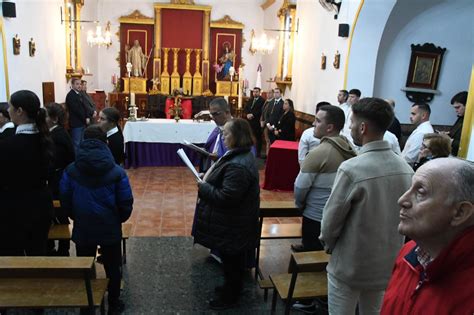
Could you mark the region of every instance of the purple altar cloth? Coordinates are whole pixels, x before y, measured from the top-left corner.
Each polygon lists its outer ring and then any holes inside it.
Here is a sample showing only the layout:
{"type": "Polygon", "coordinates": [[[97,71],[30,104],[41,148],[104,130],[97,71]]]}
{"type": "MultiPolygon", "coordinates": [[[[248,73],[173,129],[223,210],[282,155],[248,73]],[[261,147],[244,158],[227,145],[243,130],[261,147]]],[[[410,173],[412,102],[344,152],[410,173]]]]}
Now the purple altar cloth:
{"type": "MultiPolygon", "coordinates": [[[[125,147],[126,153],[125,168],[127,169],[131,167],[136,168],[150,166],[185,166],[185,165],[177,154],[176,151],[181,148],[185,151],[193,165],[198,165],[201,157],[200,154],[191,149],[188,148],[181,144],[175,143],[157,143],[135,142],[127,142],[125,147]]],[[[203,144],[196,144],[199,146],[203,146],[203,144]]]]}

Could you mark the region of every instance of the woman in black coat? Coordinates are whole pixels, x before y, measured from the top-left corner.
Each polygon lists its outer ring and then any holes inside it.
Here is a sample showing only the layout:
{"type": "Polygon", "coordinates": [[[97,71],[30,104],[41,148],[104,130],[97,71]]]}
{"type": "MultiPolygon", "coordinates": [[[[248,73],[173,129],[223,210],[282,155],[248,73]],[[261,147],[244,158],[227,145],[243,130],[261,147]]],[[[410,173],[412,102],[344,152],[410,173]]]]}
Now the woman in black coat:
{"type": "Polygon", "coordinates": [[[115,107],[109,107],[104,109],[100,112],[99,117],[100,124],[102,128],[107,134],[107,139],[109,148],[111,151],[114,158],[116,164],[120,165],[123,164],[125,158],[124,147],[124,138],[121,129],[119,125],[120,117],[120,113],[115,107]]]}
{"type": "Polygon", "coordinates": [[[238,301],[242,288],[246,257],[248,251],[255,248],[258,226],[259,196],[259,178],[254,156],[250,151],[254,143],[250,126],[246,120],[236,119],[225,123],[223,134],[225,143],[229,151],[214,164],[204,176],[203,182],[198,184],[198,200],[196,218],[195,242],[210,248],[216,248],[222,255],[225,280],[223,287],[216,287],[217,297],[210,301],[210,307],[217,310],[232,307],[238,301]]]}
{"type": "Polygon", "coordinates": [[[295,122],[296,120],[294,112],[293,101],[290,99],[285,99],[283,107],[284,112],[275,126],[274,132],[277,140],[295,141],[295,122]]]}
{"type": "Polygon", "coordinates": [[[47,186],[48,170],[52,157],[52,143],[45,119],[46,113],[44,109],[40,107],[40,101],[36,94],[27,90],[21,90],[12,94],[10,99],[9,114],[12,120],[17,126],[16,134],[0,142],[0,165],[2,165],[2,179],[0,183],[0,256],[21,256],[25,255],[42,256],[46,255],[46,246],[50,224],[53,212],[52,198],[47,186]]]}

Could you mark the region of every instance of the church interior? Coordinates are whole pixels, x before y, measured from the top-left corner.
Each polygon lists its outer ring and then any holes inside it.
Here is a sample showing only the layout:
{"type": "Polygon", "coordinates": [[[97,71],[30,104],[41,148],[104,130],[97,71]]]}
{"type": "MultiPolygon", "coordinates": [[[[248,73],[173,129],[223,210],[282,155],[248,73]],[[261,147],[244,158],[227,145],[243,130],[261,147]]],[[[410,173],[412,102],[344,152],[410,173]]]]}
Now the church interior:
{"type": "MultiPolygon", "coordinates": [[[[395,116],[400,124],[400,151],[416,126],[411,123],[412,104],[427,103],[431,109],[430,122],[434,130],[448,133],[458,118],[451,98],[461,91],[467,91],[458,157],[474,162],[474,24],[474,2],[470,0],[136,0],[73,0],[23,1],[3,0],[0,15],[0,102],[8,106],[11,95],[20,90],[30,90],[39,98],[42,107],[52,103],[65,104],[75,80],[86,81],[86,93],[94,106],[92,121],[100,122],[103,109],[115,108],[120,116],[117,125],[123,136],[124,159],[120,165],[129,180],[133,196],[133,211],[122,227],[124,263],[121,268],[121,299],[126,307],[119,312],[126,314],[217,314],[208,304],[226,271],[209,256],[209,250],[194,241],[195,215],[199,188],[193,175],[175,151],[185,149],[191,168],[200,166],[201,154],[184,142],[202,147],[218,123],[211,104],[222,97],[228,103],[232,117],[248,119],[249,108],[255,105],[253,92],[257,87],[265,101],[276,88],[284,100],[290,99],[295,118],[293,138],[269,149],[257,146],[255,164],[258,169],[260,209],[257,266],[246,270],[241,298],[237,306],[221,312],[225,314],[267,314],[271,312],[301,314],[300,310],[290,307],[297,299],[288,298],[288,290],[305,300],[304,290],[316,283],[291,282],[294,271],[301,267],[292,254],[291,245],[300,242],[302,214],[294,205],[294,181],[300,170],[298,159],[298,141],[315,120],[316,103],[325,102],[339,106],[338,91],[358,89],[362,96],[393,100],[395,116]],[[277,286],[285,286],[282,294],[277,286]]],[[[0,314],[28,314],[44,308],[47,314],[76,314],[78,304],[64,302],[62,308],[43,307],[40,301],[29,304],[26,292],[13,304],[0,297],[0,314]]],[[[8,289],[2,281],[8,271],[0,264],[0,295],[7,296],[8,289]]],[[[326,292],[312,314],[327,314],[326,292]]],[[[102,263],[93,263],[97,278],[106,278],[102,263]]],[[[86,310],[92,301],[87,288],[80,298],[86,310]]],[[[98,310],[103,311],[102,297],[93,296],[98,310]]],[[[70,256],[75,256],[75,244],[71,242],[70,256]]],[[[260,142],[267,143],[263,134],[257,134],[260,142]]],[[[65,231],[71,238],[72,223],[65,231]]]]}

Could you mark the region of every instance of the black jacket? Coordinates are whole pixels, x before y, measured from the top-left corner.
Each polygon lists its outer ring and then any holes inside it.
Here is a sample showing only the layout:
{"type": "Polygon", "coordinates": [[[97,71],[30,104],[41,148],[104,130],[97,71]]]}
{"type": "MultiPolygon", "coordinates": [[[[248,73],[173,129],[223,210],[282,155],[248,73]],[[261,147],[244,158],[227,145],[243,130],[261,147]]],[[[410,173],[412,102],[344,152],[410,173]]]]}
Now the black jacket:
{"type": "Polygon", "coordinates": [[[247,114],[253,114],[254,118],[250,120],[248,120],[252,127],[257,125],[259,129],[260,127],[260,119],[262,114],[263,106],[265,101],[262,97],[258,97],[254,103],[254,98],[249,99],[244,109],[245,117],[245,119],[247,114]]]}
{"type": "Polygon", "coordinates": [[[71,89],[66,97],[66,107],[68,111],[69,115],[69,128],[77,128],[86,126],[86,119],[91,117],[91,113],[87,106],[84,102],[82,95],[77,93],[71,89]]]}
{"type": "Polygon", "coordinates": [[[63,170],[71,163],[74,162],[75,156],[72,140],[70,136],[62,126],[58,126],[51,131],[51,137],[53,141],[54,145],[54,152],[53,163],[48,181],[48,185],[55,199],[59,199],[59,182],[61,178],[63,170]]]}
{"type": "Polygon", "coordinates": [[[11,136],[15,135],[16,129],[16,127],[12,127],[14,128],[7,128],[2,132],[0,134],[0,140],[7,138],[11,136]]]}
{"type": "Polygon", "coordinates": [[[457,156],[458,154],[461,136],[462,132],[464,115],[463,117],[458,117],[454,125],[450,130],[449,135],[453,140],[451,146],[452,144],[452,152],[451,152],[453,156],[457,156]]]}
{"type": "Polygon", "coordinates": [[[277,103],[275,99],[274,100],[267,104],[266,113],[267,117],[266,123],[269,123],[274,126],[276,124],[283,113],[283,104],[284,102],[282,97],[277,103]]]}
{"type": "Polygon", "coordinates": [[[109,148],[114,158],[116,164],[121,165],[124,161],[125,157],[124,148],[124,137],[119,127],[118,132],[117,132],[107,138],[109,148]]]}
{"type": "Polygon", "coordinates": [[[400,143],[402,131],[401,130],[401,126],[399,121],[395,116],[392,123],[387,130],[394,134],[397,138],[399,143],[400,143]]]}
{"type": "Polygon", "coordinates": [[[237,149],[231,151],[221,158],[214,167],[206,182],[199,185],[198,194],[198,202],[196,212],[195,242],[210,248],[216,249],[227,254],[236,254],[255,247],[257,236],[260,193],[258,172],[253,154],[247,149],[237,149]]]}
{"type": "Polygon", "coordinates": [[[295,141],[295,122],[296,120],[294,112],[290,111],[281,116],[275,127],[279,132],[279,134],[276,138],[279,140],[295,141]]]}

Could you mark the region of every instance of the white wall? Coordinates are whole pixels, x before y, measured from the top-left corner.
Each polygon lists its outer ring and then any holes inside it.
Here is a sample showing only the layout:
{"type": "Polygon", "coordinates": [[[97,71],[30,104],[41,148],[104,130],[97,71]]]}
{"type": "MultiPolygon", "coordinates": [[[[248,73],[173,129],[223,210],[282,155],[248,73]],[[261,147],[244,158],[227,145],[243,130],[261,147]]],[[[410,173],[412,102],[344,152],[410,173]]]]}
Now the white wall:
{"type": "MultiPolygon", "coordinates": [[[[99,87],[98,86],[98,51],[107,49],[103,47],[90,47],[87,43],[87,34],[89,30],[96,31],[96,23],[81,23],[81,60],[82,66],[85,72],[90,71],[82,78],[88,82],[88,91],[90,92],[99,87]]],[[[81,20],[90,21],[97,21],[97,0],[84,0],[85,4],[81,10],[81,20]]],[[[100,25],[103,33],[105,31],[106,21],[101,21],[100,25]]],[[[115,34],[113,40],[116,45],[115,34]]]]}
{"type": "Polygon", "coordinates": [[[411,103],[400,89],[405,87],[411,52],[410,44],[416,44],[433,43],[437,46],[447,48],[440,71],[440,77],[437,89],[442,93],[436,96],[430,104],[432,109],[431,121],[433,124],[452,125],[456,119],[456,115],[450,104],[451,99],[457,92],[468,89],[471,67],[474,62],[474,2],[470,0],[439,0],[421,1],[399,0],[395,6],[386,25],[380,45],[375,76],[374,96],[393,98],[396,102],[396,113],[401,123],[409,123],[409,115],[411,103]]]}
{"type": "Polygon", "coordinates": [[[4,22],[6,39],[10,89],[11,94],[18,90],[26,89],[31,90],[37,94],[42,101],[42,82],[54,82],[55,86],[55,93],[56,101],[60,102],[64,101],[67,89],[65,76],[66,68],[65,35],[64,25],[61,24],[60,15],[60,6],[64,6],[64,1],[60,0],[37,1],[33,0],[26,0],[22,1],[16,1],[16,18],[5,18],[4,22]],[[21,48],[20,55],[13,55],[12,39],[17,33],[21,41],[21,48]],[[30,57],[28,45],[30,38],[33,38],[36,44],[36,52],[35,57],[30,57]]]}

